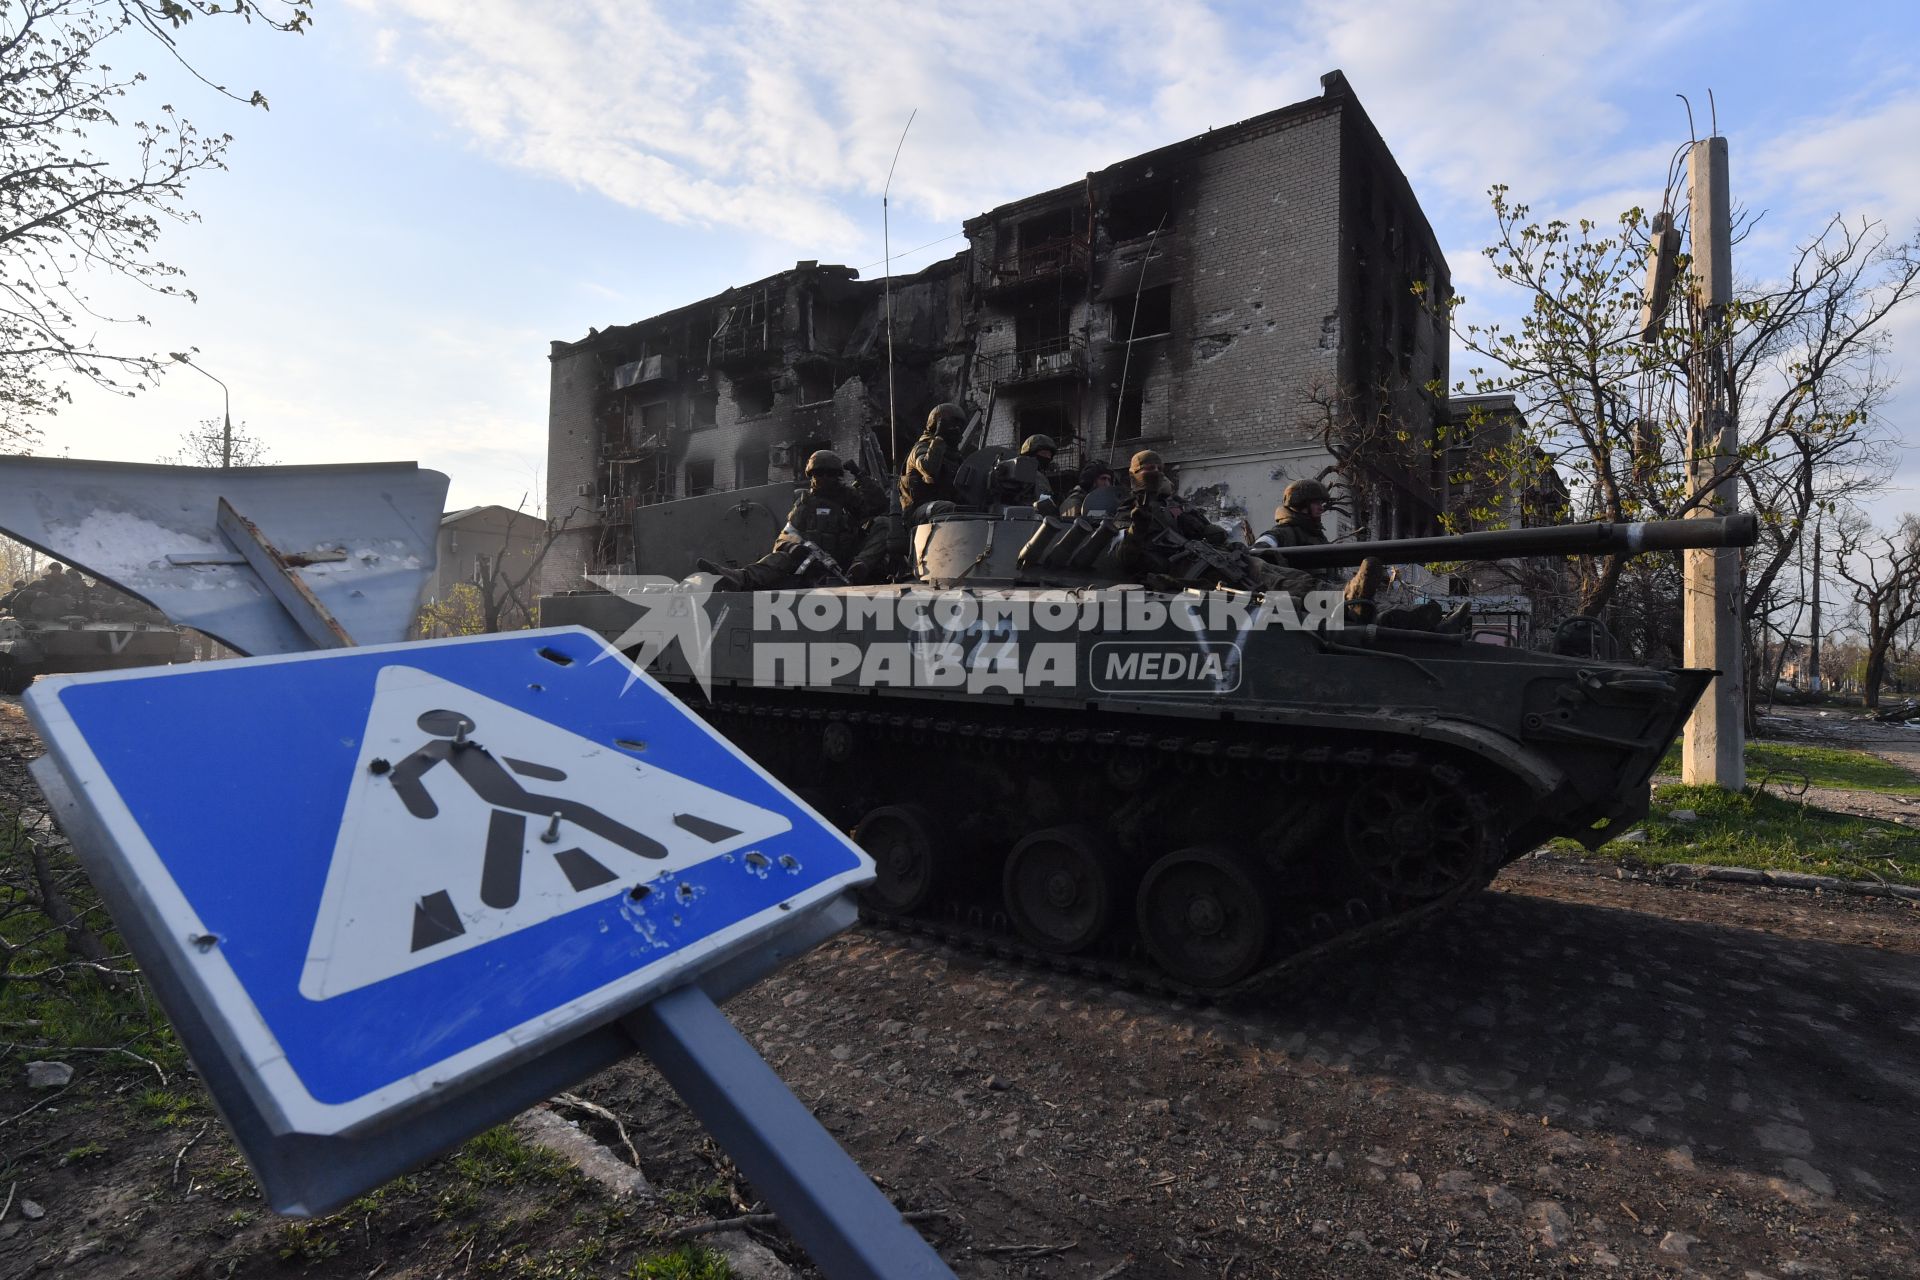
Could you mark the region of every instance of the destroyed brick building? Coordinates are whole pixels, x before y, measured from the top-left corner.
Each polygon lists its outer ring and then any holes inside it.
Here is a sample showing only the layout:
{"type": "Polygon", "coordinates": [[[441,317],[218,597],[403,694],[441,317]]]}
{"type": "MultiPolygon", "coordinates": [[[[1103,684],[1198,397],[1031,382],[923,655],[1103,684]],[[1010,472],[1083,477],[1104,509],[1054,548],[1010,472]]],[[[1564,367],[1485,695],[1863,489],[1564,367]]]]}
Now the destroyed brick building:
{"type": "Polygon", "coordinates": [[[1176,466],[1183,490],[1261,529],[1289,479],[1331,474],[1345,483],[1344,528],[1383,537],[1433,532],[1447,503],[1444,451],[1436,446],[1446,417],[1447,333],[1434,308],[1450,295],[1448,266],[1406,179],[1340,72],[1324,75],[1320,96],[1123,161],[1058,188],[1001,206],[964,223],[966,250],[892,283],[891,375],[898,422],[888,427],[889,342],[884,282],[815,261],[655,317],[551,346],[548,518],[564,529],[545,565],[548,590],[580,586],[579,574],[652,568],[632,542],[635,512],[674,499],[791,481],[810,450],[826,446],[856,458],[870,428],[893,464],[912,442],[929,407],[948,399],[988,413],[987,443],[1010,443],[1036,431],[1056,437],[1064,467],[1154,447],[1176,466]]]}

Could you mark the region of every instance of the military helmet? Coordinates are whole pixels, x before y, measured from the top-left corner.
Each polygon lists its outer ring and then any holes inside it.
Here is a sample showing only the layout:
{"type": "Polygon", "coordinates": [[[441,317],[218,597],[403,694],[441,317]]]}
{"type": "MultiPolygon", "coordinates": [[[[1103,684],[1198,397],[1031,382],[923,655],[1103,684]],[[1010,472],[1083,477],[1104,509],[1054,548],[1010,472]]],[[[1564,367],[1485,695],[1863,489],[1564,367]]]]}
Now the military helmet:
{"type": "Polygon", "coordinates": [[[1112,468],[1103,462],[1091,462],[1082,468],[1079,477],[1079,483],[1084,489],[1092,490],[1103,475],[1109,479],[1113,476],[1112,468]]]}
{"type": "Polygon", "coordinates": [[[1053,437],[1043,434],[1035,434],[1027,437],[1022,443],[1018,451],[1021,456],[1037,455],[1043,451],[1050,455],[1057,453],[1057,447],[1053,437]]]}
{"type": "Polygon", "coordinates": [[[1148,467],[1163,467],[1163,460],[1157,452],[1152,450],[1143,450],[1132,456],[1129,469],[1132,474],[1139,475],[1145,472],[1148,467]]]}
{"type": "Polygon", "coordinates": [[[844,462],[838,454],[826,449],[821,449],[810,455],[805,466],[805,475],[826,474],[839,475],[845,472],[844,462]]]}
{"type": "Polygon", "coordinates": [[[1308,511],[1313,503],[1331,503],[1330,494],[1326,486],[1318,480],[1296,480],[1289,484],[1283,494],[1280,512],[1276,512],[1276,520],[1281,518],[1281,512],[1288,510],[1299,512],[1308,511]]]}
{"type": "Polygon", "coordinates": [[[946,434],[964,429],[967,421],[966,411],[959,405],[951,402],[946,402],[937,405],[928,413],[924,435],[946,434]]]}

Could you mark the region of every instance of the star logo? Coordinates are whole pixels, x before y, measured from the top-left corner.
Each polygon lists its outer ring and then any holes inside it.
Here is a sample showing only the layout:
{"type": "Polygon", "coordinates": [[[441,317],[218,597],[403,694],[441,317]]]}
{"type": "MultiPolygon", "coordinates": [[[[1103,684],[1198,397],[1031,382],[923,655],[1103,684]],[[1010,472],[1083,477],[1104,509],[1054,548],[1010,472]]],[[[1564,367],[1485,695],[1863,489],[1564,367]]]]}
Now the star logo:
{"type": "MultiPolygon", "coordinates": [[[[683,582],[657,575],[589,575],[588,580],[631,604],[639,614],[612,643],[614,650],[631,653],[636,667],[645,669],[672,643],[676,643],[704,695],[711,698],[711,667],[710,650],[714,627],[725,620],[727,609],[723,609],[719,619],[709,619],[705,605],[712,592],[712,582],[700,576],[683,582]]],[[[597,662],[611,655],[603,653],[593,661],[597,662]]],[[[634,682],[630,676],[622,692],[634,682]]]]}

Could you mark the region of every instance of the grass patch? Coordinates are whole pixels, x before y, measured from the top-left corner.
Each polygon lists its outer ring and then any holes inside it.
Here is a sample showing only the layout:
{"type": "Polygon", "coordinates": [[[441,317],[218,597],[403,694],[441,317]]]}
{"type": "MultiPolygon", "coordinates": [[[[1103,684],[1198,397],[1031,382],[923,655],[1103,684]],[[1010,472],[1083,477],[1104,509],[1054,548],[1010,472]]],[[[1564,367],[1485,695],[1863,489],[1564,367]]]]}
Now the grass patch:
{"type": "Polygon", "coordinates": [[[687,1244],[670,1252],[637,1258],[625,1273],[627,1280],[731,1280],[731,1267],[721,1255],[694,1244],[687,1244]]]}
{"type": "Polygon", "coordinates": [[[498,1126],[470,1140],[448,1159],[454,1170],[473,1184],[487,1186],[532,1182],[554,1184],[567,1183],[579,1176],[563,1157],[525,1141],[506,1126],[498,1126]]]}
{"type": "MultiPolygon", "coordinates": [[[[1883,794],[1920,796],[1920,782],[1905,769],[1864,751],[1791,743],[1749,740],[1745,752],[1748,780],[1756,783],[1769,774],[1804,774],[1812,786],[1873,792],[1883,794]]],[[[1681,767],[1681,748],[1676,742],[1662,759],[1657,771],[1664,774],[1679,774],[1681,767]]]]}
{"type": "MultiPolygon", "coordinates": [[[[185,1068],[185,1056],[158,1006],[150,1001],[101,902],[69,851],[61,847],[38,847],[16,817],[0,814],[0,1023],[11,1029],[15,1048],[0,1051],[0,1060],[56,1057],[61,1049],[121,1047],[160,1066],[172,1079],[185,1068]],[[109,958],[103,965],[85,958],[47,912],[49,890],[109,958]]],[[[89,1056],[85,1073],[94,1078],[152,1077],[152,1067],[124,1054],[89,1056]]]]}
{"type": "MultiPolygon", "coordinates": [[[[1898,824],[1836,813],[1766,792],[1731,793],[1709,786],[1664,785],[1656,788],[1649,817],[1635,829],[1646,832],[1645,842],[1611,841],[1596,856],[1660,865],[1680,862],[1792,871],[1857,880],[1879,879],[1891,883],[1920,884],[1920,832],[1898,824]],[[1692,811],[1697,817],[1692,821],[1674,820],[1674,811],[1692,811]]],[[[1578,846],[1570,841],[1555,841],[1555,851],[1578,853],[1578,846]]]]}

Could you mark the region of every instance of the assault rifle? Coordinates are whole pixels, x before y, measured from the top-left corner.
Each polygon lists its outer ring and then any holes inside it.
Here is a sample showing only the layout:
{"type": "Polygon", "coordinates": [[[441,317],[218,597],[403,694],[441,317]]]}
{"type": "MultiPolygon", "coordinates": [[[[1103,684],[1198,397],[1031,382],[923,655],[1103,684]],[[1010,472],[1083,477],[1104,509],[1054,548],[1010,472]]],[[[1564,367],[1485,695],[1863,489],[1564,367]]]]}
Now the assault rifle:
{"type": "Polygon", "coordinates": [[[798,534],[789,524],[786,532],[807,554],[792,571],[795,576],[801,576],[817,562],[838,579],[841,585],[851,585],[851,579],[833,556],[814,541],[798,534]]]}

